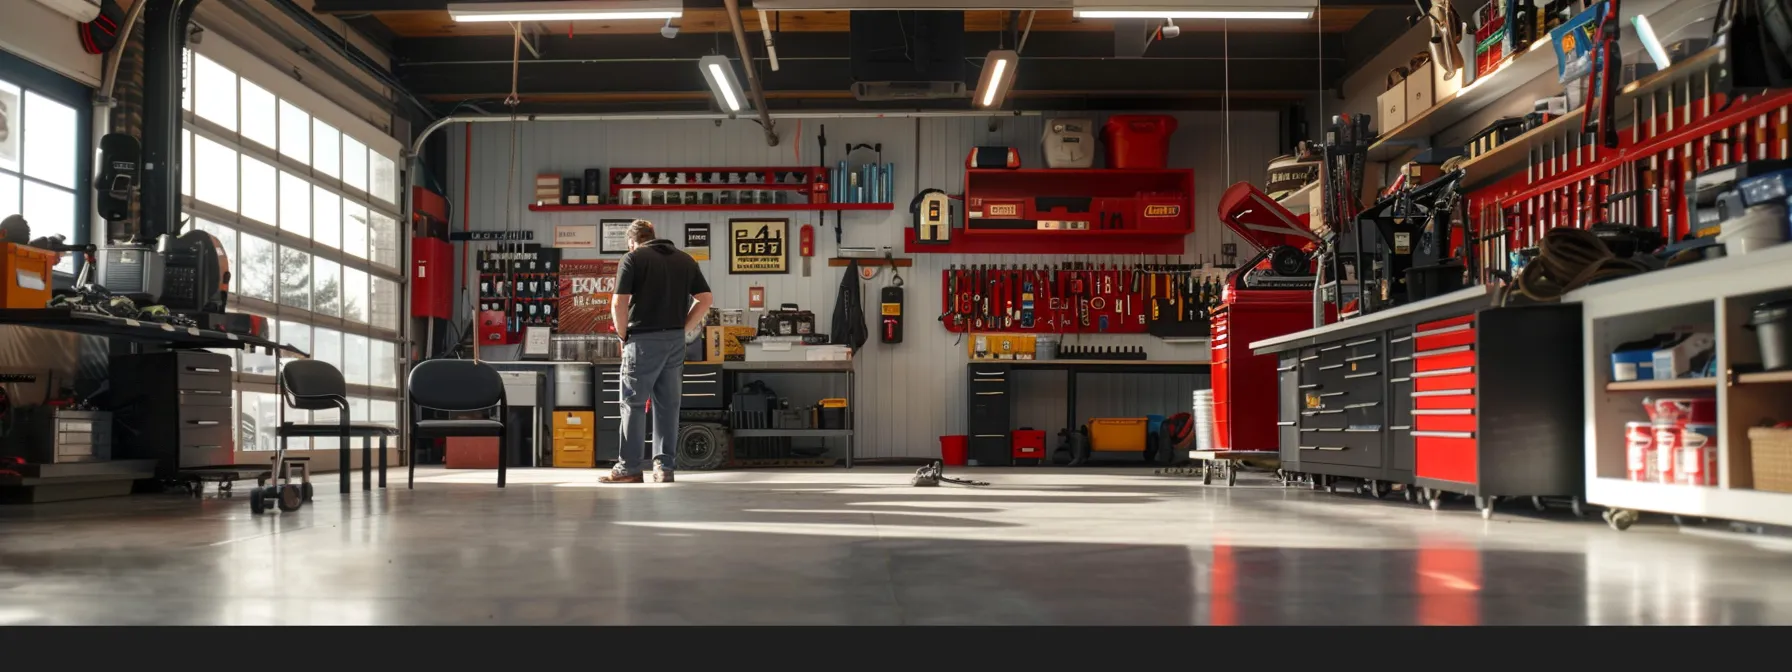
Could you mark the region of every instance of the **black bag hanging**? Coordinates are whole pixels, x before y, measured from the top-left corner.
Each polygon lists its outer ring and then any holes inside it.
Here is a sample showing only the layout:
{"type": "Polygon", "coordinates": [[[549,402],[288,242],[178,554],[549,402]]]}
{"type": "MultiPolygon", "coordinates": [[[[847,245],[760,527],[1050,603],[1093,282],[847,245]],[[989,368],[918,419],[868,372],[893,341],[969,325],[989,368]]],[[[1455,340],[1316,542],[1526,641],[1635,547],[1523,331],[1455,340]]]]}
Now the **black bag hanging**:
{"type": "Polygon", "coordinates": [[[854,260],[847,267],[842,279],[831,326],[832,343],[849,345],[856,354],[869,338],[862,303],[858,262],[854,260]]]}
{"type": "Polygon", "coordinates": [[[892,284],[881,289],[880,296],[880,342],[888,344],[902,343],[903,338],[903,311],[904,291],[902,287],[904,283],[891,256],[886,253],[886,257],[892,272],[892,284]]]}
{"type": "Polygon", "coordinates": [[[125,17],[125,12],[115,0],[104,0],[100,5],[101,14],[92,21],[78,24],[80,40],[84,50],[91,54],[102,54],[111,50],[119,40],[118,31],[122,28],[121,24],[125,17]]]}

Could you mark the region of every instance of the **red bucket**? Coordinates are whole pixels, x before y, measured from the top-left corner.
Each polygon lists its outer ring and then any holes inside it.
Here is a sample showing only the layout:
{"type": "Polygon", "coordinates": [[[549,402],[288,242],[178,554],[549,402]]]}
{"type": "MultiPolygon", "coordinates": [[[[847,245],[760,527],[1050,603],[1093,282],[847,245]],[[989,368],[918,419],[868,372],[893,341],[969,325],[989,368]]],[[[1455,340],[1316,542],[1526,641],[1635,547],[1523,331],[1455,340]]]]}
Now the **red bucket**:
{"type": "Polygon", "coordinates": [[[940,437],[941,451],[941,459],[946,466],[966,466],[968,458],[968,435],[947,435],[940,437]]]}
{"type": "Polygon", "coordinates": [[[1177,129],[1177,119],[1167,115],[1111,115],[1103,127],[1103,140],[1105,145],[1107,169],[1161,169],[1167,166],[1170,135],[1177,129]]]}

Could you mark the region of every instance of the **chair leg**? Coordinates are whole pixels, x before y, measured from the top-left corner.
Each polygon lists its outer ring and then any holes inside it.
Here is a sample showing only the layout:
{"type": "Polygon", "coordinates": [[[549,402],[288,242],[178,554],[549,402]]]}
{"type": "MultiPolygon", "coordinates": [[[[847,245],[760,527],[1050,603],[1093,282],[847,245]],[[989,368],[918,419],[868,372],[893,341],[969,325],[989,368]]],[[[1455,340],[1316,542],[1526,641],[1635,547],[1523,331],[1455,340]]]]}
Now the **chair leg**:
{"type": "MultiPolygon", "coordinates": [[[[414,477],[416,460],[418,451],[414,443],[408,447],[410,460],[407,460],[407,489],[414,489],[414,477]]],[[[413,442],[417,439],[412,438],[413,442]]]]}
{"type": "Polygon", "coordinates": [[[371,460],[371,437],[364,436],[362,444],[361,472],[362,476],[362,491],[370,491],[372,487],[371,460]]]}
{"type": "Polygon", "coordinates": [[[346,437],[340,439],[339,452],[339,494],[348,495],[351,490],[351,468],[349,447],[346,437]]]}
{"type": "Polygon", "coordinates": [[[501,430],[498,454],[498,473],[497,484],[499,488],[506,488],[508,458],[510,451],[510,428],[507,422],[501,430]]]}
{"type": "Polygon", "coordinates": [[[381,490],[387,487],[386,479],[387,475],[387,437],[382,435],[379,442],[378,465],[378,485],[381,490]]]}

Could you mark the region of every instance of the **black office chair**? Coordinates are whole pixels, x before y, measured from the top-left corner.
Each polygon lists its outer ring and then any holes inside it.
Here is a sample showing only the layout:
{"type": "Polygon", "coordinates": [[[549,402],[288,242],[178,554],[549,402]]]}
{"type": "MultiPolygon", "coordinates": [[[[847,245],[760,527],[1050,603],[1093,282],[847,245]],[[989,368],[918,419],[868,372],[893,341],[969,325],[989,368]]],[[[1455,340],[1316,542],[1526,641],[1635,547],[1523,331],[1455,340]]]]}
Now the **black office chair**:
{"type": "Polygon", "coordinates": [[[282,366],[279,381],[284,402],[277,434],[284,452],[288,437],[310,438],[340,437],[340,455],[339,488],[341,495],[350,493],[350,437],[362,438],[363,453],[361,462],[364,490],[372,490],[371,462],[372,438],[379,437],[379,488],[386,488],[387,459],[386,454],[388,438],[399,434],[396,427],[367,422],[353,422],[350,413],[343,376],[333,365],[317,360],[298,360],[282,366]],[[298,424],[284,421],[285,406],[311,411],[337,409],[338,422],[298,424]]]}
{"type": "MultiPolygon", "coordinates": [[[[508,406],[502,378],[494,368],[474,360],[439,359],[421,362],[412,368],[408,380],[413,438],[498,437],[498,462],[497,485],[502,489],[506,484],[510,441],[504,419],[508,417],[508,406]],[[423,419],[422,412],[425,408],[439,411],[456,412],[488,410],[498,408],[498,419],[423,419]]],[[[414,487],[414,455],[410,463],[407,487],[414,487]]]]}

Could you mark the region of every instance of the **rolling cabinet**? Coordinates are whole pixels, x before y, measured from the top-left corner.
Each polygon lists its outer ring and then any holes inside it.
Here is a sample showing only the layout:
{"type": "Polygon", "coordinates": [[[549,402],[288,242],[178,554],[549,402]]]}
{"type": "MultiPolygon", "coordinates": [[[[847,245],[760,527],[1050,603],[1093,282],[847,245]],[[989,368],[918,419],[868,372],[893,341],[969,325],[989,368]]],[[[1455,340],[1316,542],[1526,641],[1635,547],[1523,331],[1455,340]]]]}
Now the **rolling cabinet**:
{"type": "Polygon", "coordinates": [[[1439,506],[1438,492],[1453,492],[1474,496],[1484,516],[1489,516],[1496,498],[1559,496],[1578,498],[1582,489],[1580,460],[1583,425],[1579,391],[1582,367],[1580,309],[1576,304],[1483,309],[1472,314],[1420,323],[1414,326],[1410,407],[1416,485],[1427,489],[1432,507],[1439,506]]]}
{"type": "Polygon", "coordinates": [[[596,364],[597,398],[595,417],[597,429],[596,440],[593,450],[593,457],[596,462],[613,462],[619,460],[620,448],[620,426],[622,414],[620,365],[616,363],[596,364]]]}
{"type": "Polygon", "coordinates": [[[1012,423],[1010,385],[1011,367],[1000,364],[973,362],[967,366],[967,410],[968,458],[970,466],[1012,466],[1013,462],[1010,438],[1012,423]]]}
{"type": "Polygon", "coordinates": [[[234,464],[231,358],[226,355],[202,351],[182,351],[114,356],[109,360],[111,384],[118,408],[114,416],[116,428],[113,434],[119,458],[157,459],[156,475],[160,478],[173,478],[180,469],[234,464]]]}
{"type": "Polygon", "coordinates": [[[1391,446],[1391,456],[1394,469],[1398,471],[1411,472],[1415,470],[1415,455],[1412,405],[1410,401],[1413,390],[1414,352],[1413,329],[1408,325],[1388,331],[1387,336],[1388,416],[1388,440],[1391,446]]]}
{"type": "Polygon", "coordinates": [[[682,376],[682,410],[721,410],[725,408],[727,400],[723,378],[723,367],[719,364],[685,364],[682,376]]]}
{"type": "Polygon", "coordinates": [[[1302,396],[1298,394],[1290,394],[1285,391],[1295,390],[1299,385],[1300,369],[1299,364],[1300,354],[1296,352],[1280,355],[1277,360],[1277,389],[1285,392],[1278,395],[1277,435],[1281,463],[1285,471],[1300,472],[1300,430],[1298,420],[1302,396]]]}

